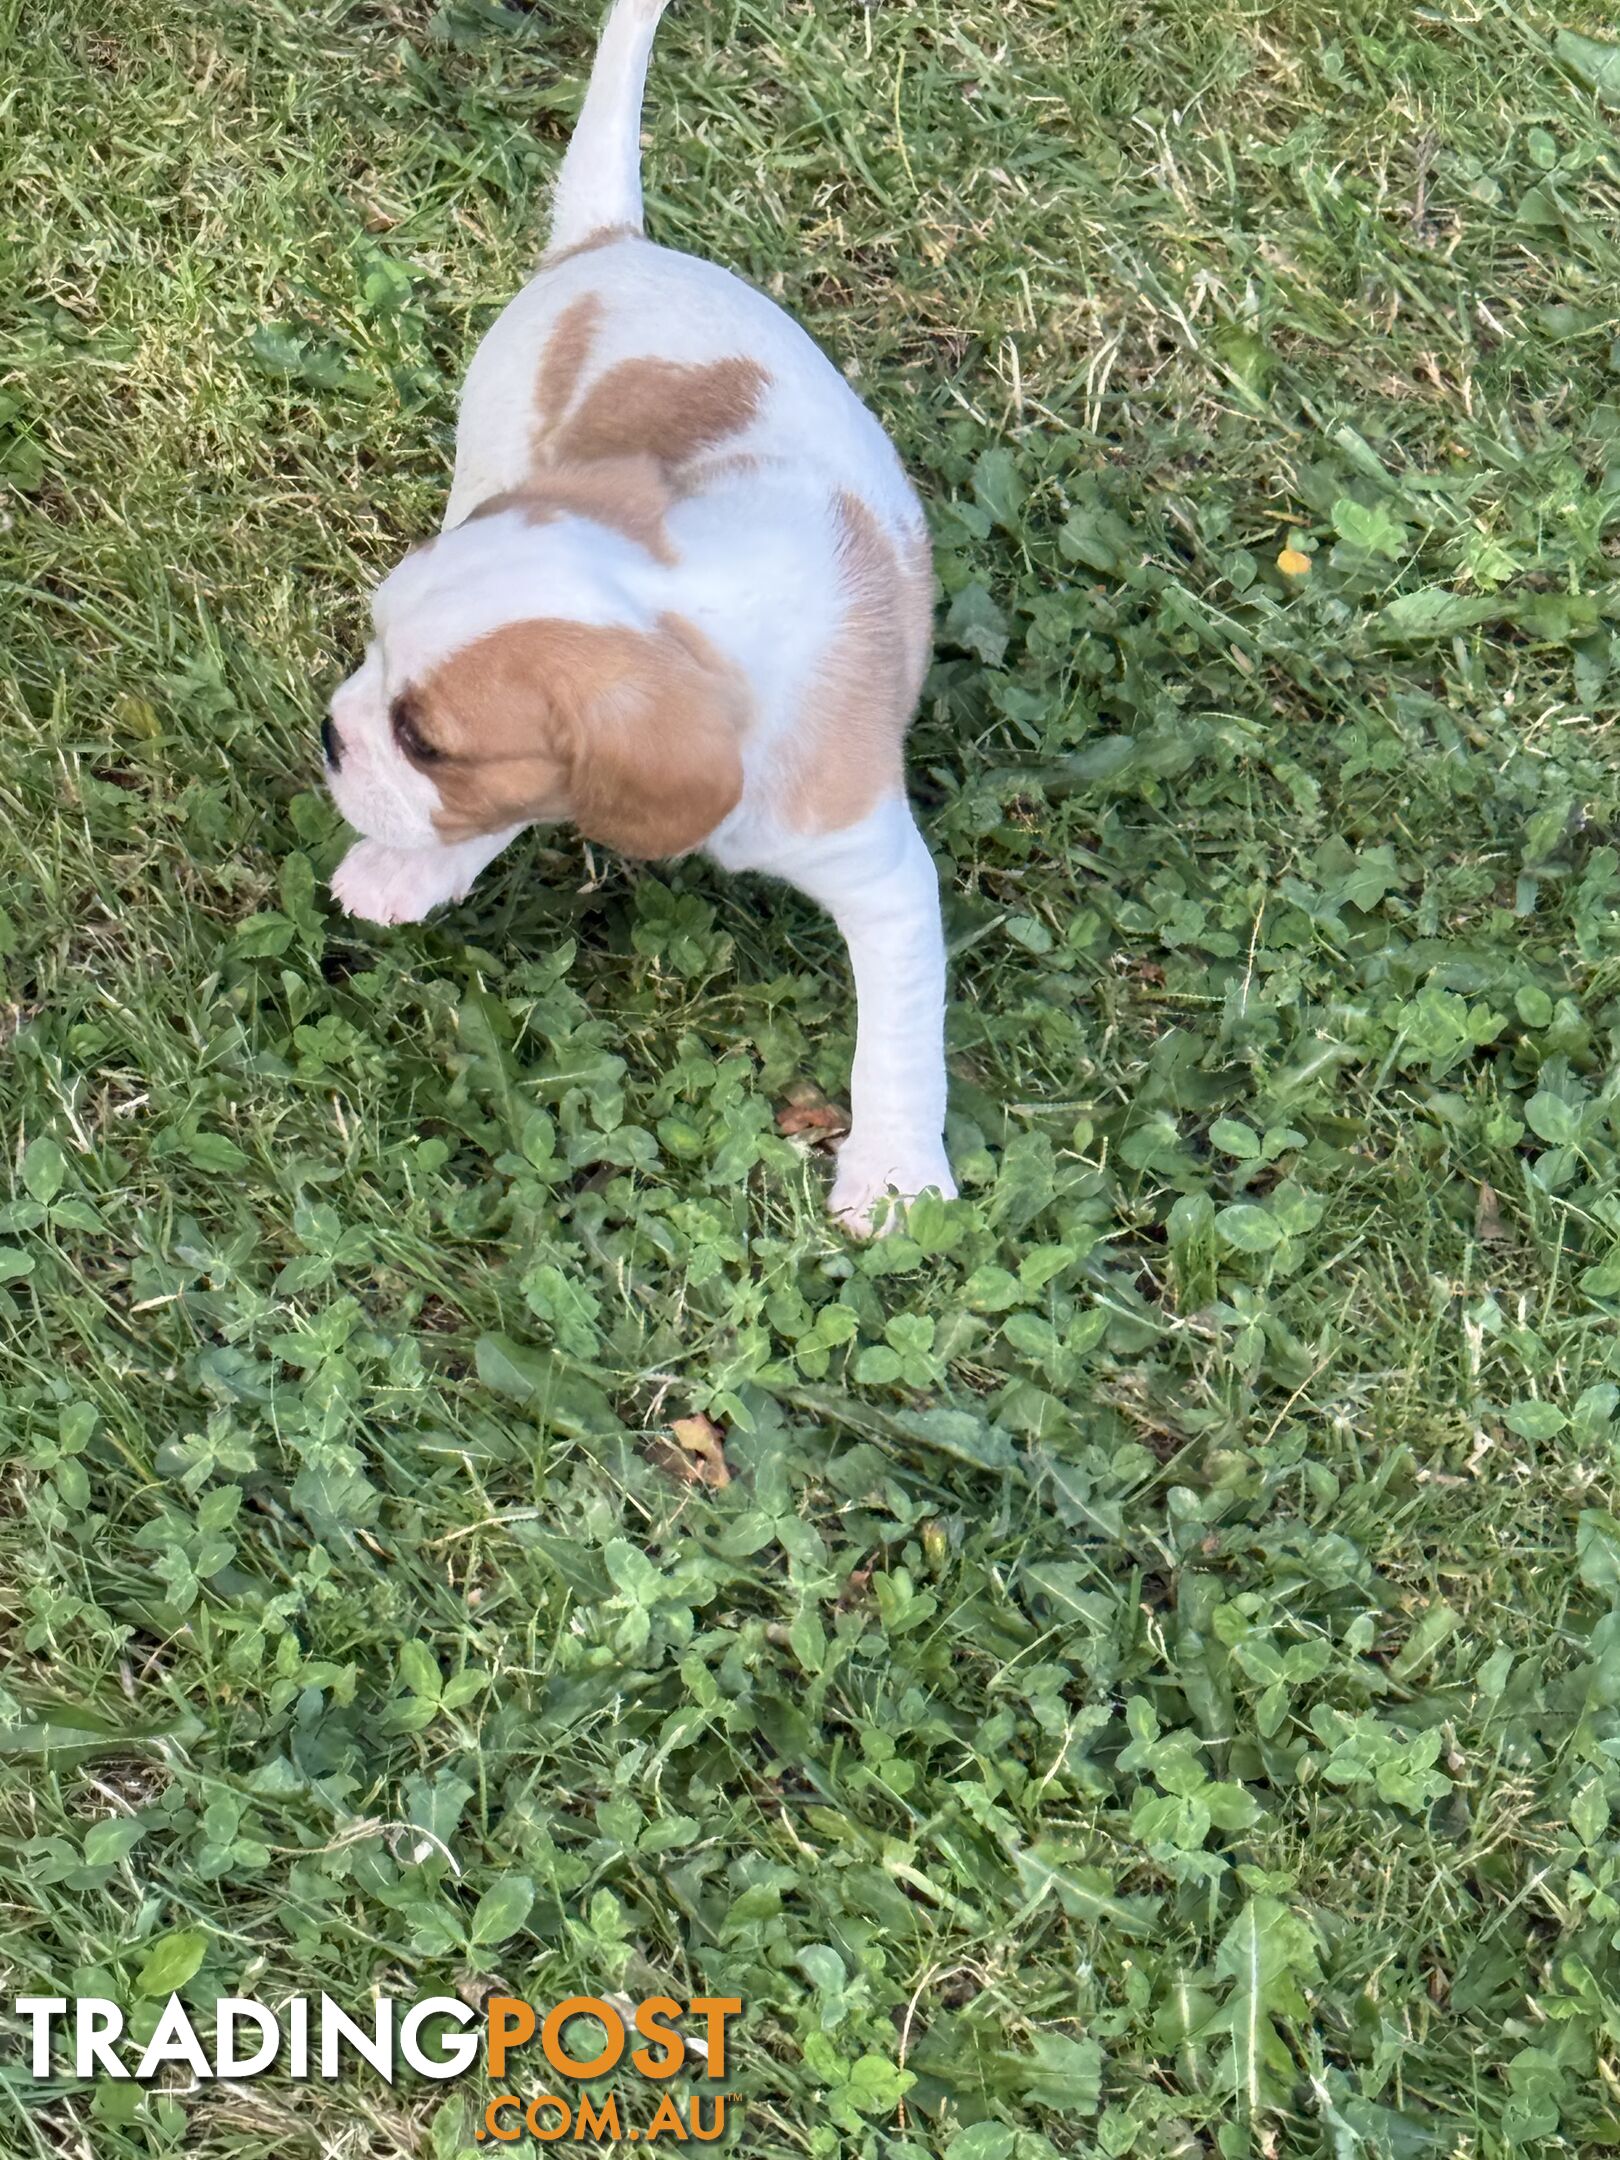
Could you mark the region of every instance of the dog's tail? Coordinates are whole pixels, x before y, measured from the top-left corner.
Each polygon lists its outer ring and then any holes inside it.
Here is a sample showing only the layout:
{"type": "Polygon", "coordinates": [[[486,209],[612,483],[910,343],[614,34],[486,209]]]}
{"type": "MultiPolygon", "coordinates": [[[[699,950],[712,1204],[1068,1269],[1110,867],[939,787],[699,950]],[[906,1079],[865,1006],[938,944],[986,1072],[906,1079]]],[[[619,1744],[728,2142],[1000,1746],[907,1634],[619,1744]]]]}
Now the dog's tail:
{"type": "Polygon", "coordinates": [[[562,165],[554,195],[548,259],[609,233],[643,231],[643,211],[640,166],[640,122],[644,87],[656,26],[668,0],[612,0],[596,53],[585,99],[562,165]]]}

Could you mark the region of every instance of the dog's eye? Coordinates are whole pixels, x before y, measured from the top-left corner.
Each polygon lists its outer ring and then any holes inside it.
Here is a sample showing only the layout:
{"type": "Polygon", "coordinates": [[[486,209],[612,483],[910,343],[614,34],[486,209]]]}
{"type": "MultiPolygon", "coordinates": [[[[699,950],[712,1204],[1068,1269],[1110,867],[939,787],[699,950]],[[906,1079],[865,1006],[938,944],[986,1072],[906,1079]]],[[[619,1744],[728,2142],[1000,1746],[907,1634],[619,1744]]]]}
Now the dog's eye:
{"type": "Polygon", "coordinates": [[[438,760],[445,754],[422,735],[412,700],[404,695],[395,699],[390,708],[390,724],[396,743],[404,755],[417,763],[428,764],[438,760]]]}

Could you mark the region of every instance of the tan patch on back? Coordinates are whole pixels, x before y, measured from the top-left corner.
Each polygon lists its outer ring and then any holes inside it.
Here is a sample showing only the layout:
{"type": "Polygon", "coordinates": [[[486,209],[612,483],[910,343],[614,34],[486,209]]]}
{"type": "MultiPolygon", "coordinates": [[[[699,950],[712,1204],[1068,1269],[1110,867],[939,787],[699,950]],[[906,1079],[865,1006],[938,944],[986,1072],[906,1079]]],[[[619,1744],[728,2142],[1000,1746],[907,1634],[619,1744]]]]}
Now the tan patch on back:
{"type": "Polygon", "coordinates": [[[468,521],[516,509],[534,524],[565,515],[577,515],[619,532],[642,547],[657,560],[667,564],[676,560],[663,523],[674,497],[661,468],[649,456],[601,459],[589,465],[553,465],[542,468],[525,487],[489,498],[470,513],[468,521]]]}
{"type": "Polygon", "coordinates": [[[595,381],[555,434],[554,451],[560,461],[585,463],[600,457],[651,456],[667,469],[676,469],[745,429],[753,419],[770,378],[757,362],[740,356],[690,365],[644,356],[620,362],[595,381]]]}
{"type": "Polygon", "coordinates": [[[435,822],[448,842],[529,820],[571,819],[584,835],[632,856],[658,858],[687,852],[708,837],[741,798],[740,742],[750,716],[743,680],[690,623],[666,614],[650,632],[546,618],[503,626],[454,654],[411,692],[422,735],[441,754],[423,768],[438,787],[442,808],[435,822]]]}
{"type": "Polygon", "coordinates": [[[626,239],[642,237],[633,226],[621,223],[605,225],[576,242],[553,251],[549,250],[542,256],[541,269],[551,269],[578,256],[626,239]]]}
{"type": "Polygon", "coordinates": [[[836,506],[839,528],[838,569],[844,614],[822,663],[806,693],[782,796],[782,813],[794,829],[812,834],[841,830],[867,816],[883,798],[904,788],[902,744],[926,673],[932,642],[932,558],[926,536],[908,549],[894,542],[865,504],[849,493],[840,493],[836,506]]]}
{"type": "Polygon", "coordinates": [[[541,356],[536,391],[538,431],[535,444],[536,458],[543,455],[574,396],[595,341],[604,307],[599,295],[588,292],[570,304],[557,319],[541,356]]]}
{"type": "Polygon", "coordinates": [[[655,357],[628,358],[607,369],[580,396],[580,386],[596,342],[605,306],[600,295],[588,292],[571,303],[557,320],[542,351],[536,383],[536,428],[532,446],[532,467],[537,479],[553,468],[649,460],[669,474],[746,430],[755,415],[770,377],[757,362],[738,355],[707,363],[678,363],[655,357]]]}

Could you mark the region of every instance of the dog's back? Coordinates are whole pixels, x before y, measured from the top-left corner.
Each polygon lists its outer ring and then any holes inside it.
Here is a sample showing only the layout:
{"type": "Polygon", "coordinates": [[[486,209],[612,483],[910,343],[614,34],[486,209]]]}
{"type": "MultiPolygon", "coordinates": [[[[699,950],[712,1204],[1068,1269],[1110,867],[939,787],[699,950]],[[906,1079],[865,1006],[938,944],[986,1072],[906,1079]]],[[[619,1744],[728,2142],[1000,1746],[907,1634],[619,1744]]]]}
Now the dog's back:
{"type": "Polygon", "coordinates": [[[463,394],[455,482],[445,524],[458,524],[488,495],[513,488],[525,471],[609,457],[654,456],[684,496],[699,491],[710,474],[745,460],[798,467],[825,489],[858,495],[892,539],[914,552],[925,535],[920,508],[884,431],[810,337],[770,299],[718,264],[656,246],[643,236],[639,128],[647,60],[664,0],[617,0],[604,28],[587,94],[557,182],[550,241],[537,274],[499,317],[472,360],[463,394]]]}

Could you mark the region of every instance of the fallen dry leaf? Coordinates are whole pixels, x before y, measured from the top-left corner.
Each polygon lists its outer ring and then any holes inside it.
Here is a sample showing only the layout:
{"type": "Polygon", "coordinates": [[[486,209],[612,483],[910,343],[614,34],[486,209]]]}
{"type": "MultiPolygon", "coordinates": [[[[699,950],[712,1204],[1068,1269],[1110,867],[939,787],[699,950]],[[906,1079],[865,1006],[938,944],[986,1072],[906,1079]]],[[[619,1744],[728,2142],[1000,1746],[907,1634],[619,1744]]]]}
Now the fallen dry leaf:
{"type": "Polygon", "coordinates": [[[674,1420],[670,1430],[677,1446],[660,1448],[655,1455],[656,1464],[689,1483],[720,1489],[731,1483],[731,1474],[724,1455],[722,1430],[706,1417],[700,1414],[674,1420]]]}
{"type": "Polygon", "coordinates": [[[852,1609],[866,1598],[874,1570],[873,1565],[865,1565],[852,1571],[847,1578],[836,1601],[835,1611],[842,1612],[852,1609]]]}
{"type": "Polygon", "coordinates": [[[790,1087],[776,1114],[777,1129],[786,1136],[808,1135],[812,1145],[829,1143],[849,1132],[850,1114],[846,1108],[831,1101],[813,1083],[801,1082],[790,1087]]]}

